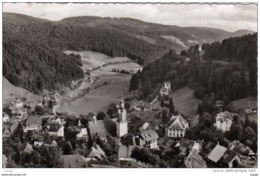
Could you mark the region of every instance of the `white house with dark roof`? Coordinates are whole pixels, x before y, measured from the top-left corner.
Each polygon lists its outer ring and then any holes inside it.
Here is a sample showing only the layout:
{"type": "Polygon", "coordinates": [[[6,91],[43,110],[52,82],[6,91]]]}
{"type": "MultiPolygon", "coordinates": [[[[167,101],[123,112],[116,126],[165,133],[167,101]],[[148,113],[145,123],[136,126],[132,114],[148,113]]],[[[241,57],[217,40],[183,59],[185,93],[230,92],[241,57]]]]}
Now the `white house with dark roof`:
{"type": "Polygon", "coordinates": [[[24,132],[31,131],[41,131],[42,129],[42,122],[40,118],[38,117],[40,116],[35,115],[33,116],[29,116],[25,122],[24,127],[24,132]]]}
{"type": "Polygon", "coordinates": [[[233,113],[227,112],[229,111],[224,111],[226,112],[221,112],[216,115],[216,121],[214,125],[215,126],[217,130],[219,130],[223,132],[230,131],[233,119],[233,113]]]}
{"type": "Polygon", "coordinates": [[[167,124],[165,129],[165,133],[167,137],[180,138],[184,137],[187,129],[189,128],[189,124],[187,120],[186,120],[180,115],[175,115],[177,116],[172,116],[170,120],[167,124]]]}
{"type": "Polygon", "coordinates": [[[158,132],[156,132],[153,130],[147,130],[143,131],[140,135],[140,139],[144,141],[146,146],[152,149],[152,148],[155,149],[153,148],[158,148],[157,141],[159,137],[157,133],[158,132]]]}
{"type": "Polygon", "coordinates": [[[171,83],[169,82],[164,82],[163,85],[160,90],[160,96],[162,97],[169,96],[171,89],[171,83]]]}

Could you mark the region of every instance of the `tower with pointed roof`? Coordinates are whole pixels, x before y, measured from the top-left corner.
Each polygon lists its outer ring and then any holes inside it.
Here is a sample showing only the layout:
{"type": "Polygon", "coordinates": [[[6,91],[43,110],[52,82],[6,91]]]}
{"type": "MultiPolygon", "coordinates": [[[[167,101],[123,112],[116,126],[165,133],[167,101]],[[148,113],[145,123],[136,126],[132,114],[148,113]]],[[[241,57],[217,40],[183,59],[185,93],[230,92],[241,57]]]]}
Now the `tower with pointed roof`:
{"type": "Polygon", "coordinates": [[[117,136],[120,137],[121,137],[128,133],[128,125],[126,115],[126,110],[124,106],[124,101],[122,101],[124,100],[120,101],[120,106],[118,106],[118,118],[116,123],[117,125],[117,136]]]}

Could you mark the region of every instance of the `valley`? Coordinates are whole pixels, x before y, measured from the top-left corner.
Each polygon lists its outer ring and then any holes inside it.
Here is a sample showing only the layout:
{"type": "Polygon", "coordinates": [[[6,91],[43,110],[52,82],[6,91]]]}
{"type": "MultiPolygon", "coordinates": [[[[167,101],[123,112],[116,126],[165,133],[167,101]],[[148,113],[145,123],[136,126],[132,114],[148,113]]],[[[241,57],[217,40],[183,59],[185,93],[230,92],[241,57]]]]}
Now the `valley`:
{"type": "Polygon", "coordinates": [[[143,68],[133,61],[126,57],[117,57],[113,58],[101,53],[89,51],[75,52],[77,51],[65,51],[66,54],[75,53],[73,54],[78,54],[81,56],[83,65],[82,68],[84,71],[84,78],[75,84],[79,84],[76,88],[66,91],[60,98],[59,103],[57,107],[57,112],[67,112],[70,114],[80,115],[81,114],[86,114],[90,112],[96,113],[108,107],[110,103],[115,103],[123,99],[126,94],[128,94],[129,84],[130,79],[132,74],[143,68]],[[112,69],[122,70],[122,69],[127,71],[131,74],[126,74],[118,72],[113,72],[112,69]]]}

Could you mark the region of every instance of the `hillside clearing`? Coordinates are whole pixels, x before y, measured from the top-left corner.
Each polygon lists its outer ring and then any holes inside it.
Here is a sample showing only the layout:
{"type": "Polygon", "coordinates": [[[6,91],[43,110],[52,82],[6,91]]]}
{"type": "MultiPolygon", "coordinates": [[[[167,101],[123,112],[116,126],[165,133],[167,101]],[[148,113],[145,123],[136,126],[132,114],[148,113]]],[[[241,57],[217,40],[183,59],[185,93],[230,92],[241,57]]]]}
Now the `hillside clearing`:
{"type": "Polygon", "coordinates": [[[186,86],[186,87],[180,89],[172,93],[172,96],[175,108],[178,112],[186,116],[193,117],[197,114],[197,108],[200,101],[200,100],[194,97],[193,94],[193,90],[190,88],[186,86]]]}
{"type": "Polygon", "coordinates": [[[3,91],[2,98],[2,104],[10,103],[12,101],[16,98],[22,99],[20,98],[26,98],[26,102],[29,103],[33,102],[34,103],[35,103],[40,100],[40,96],[37,95],[32,93],[25,89],[20,87],[17,87],[12,84],[4,77],[2,77],[2,87],[3,91]]]}

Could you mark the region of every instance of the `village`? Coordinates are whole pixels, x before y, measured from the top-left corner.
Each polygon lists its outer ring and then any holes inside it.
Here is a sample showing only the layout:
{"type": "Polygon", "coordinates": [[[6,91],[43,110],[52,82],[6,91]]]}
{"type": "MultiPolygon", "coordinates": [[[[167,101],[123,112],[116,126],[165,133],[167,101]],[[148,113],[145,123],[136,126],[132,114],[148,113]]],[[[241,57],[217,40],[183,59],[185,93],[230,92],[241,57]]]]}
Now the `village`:
{"type": "MultiPolygon", "coordinates": [[[[55,93],[49,93],[43,96],[41,102],[34,106],[30,104],[26,104],[24,100],[17,98],[10,103],[3,105],[2,129],[3,139],[3,167],[27,167],[38,167],[30,162],[32,157],[38,156],[41,151],[51,151],[51,147],[60,152],[55,153],[58,167],[71,168],[104,167],[112,167],[153,168],[155,167],[168,168],[249,168],[257,167],[257,153],[249,147],[250,141],[243,142],[235,139],[230,141],[222,135],[233,130],[232,124],[236,124],[243,123],[245,128],[251,126],[247,118],[247,114],[253,114],[257,113],[257,109],[249,104],[247,108],[242,110],[238,113],[228,111],[223,109],[223,100],[217,100],[214,105],[218,112],[213,115],[213,120],[209,118],[211,114],[198,114],[194,117],[188,118],[183,115],[174,108],[174,100],[171,96],[172,91],[170,82],[164,82],[155,100],[150,103],[149,102],[133,100],[122,100],[117,104],[111,104],[108,109],[95,114],[93,113],[83,114],[76,116],[72,114],[57,112],[55,110],[59,100],[59,94],[55,93]],[[212,140],[209,132],[204,129],[200,129],[199,125],[204,125],[209,127],[214,138],[212,140]],[[196,131],[193,129],[198,129],[199,133],[199,137],[195,135],[196,131]]],[[[52,167],[52,165],[44,165],[47,167],[52,167]]]]}

